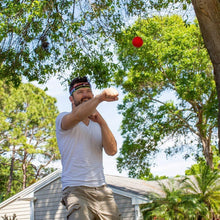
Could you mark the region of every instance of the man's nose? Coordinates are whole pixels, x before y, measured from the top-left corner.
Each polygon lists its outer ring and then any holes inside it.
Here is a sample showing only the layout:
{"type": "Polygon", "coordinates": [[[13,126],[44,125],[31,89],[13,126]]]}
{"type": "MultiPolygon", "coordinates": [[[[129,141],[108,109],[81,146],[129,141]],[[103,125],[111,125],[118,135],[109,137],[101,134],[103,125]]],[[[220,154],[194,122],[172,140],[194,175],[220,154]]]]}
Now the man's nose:
{"type": "Polygon", "coordinates": [[[89,93],[87,91],[83,91],[83,97],[87,97],[89,93]]]}

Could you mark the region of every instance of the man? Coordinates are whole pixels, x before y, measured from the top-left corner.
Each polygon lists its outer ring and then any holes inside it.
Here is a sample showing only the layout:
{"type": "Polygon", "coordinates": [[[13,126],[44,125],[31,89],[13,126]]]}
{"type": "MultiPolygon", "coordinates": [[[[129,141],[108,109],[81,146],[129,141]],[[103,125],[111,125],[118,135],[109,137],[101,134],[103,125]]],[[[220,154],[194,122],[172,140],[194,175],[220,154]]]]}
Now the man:
{"type": "Polygon", "coordinates": [[[113,197],[112,190],[106,186],[103,170],[102,155],[103,148],[108,155],[115,155],[117,152],[117,145],[114,137],[107,124],[96,108],[101,102],[106,101],[110,102],[118,100],[118,91],[112,88],[105,89],[101,94],[94,96],[92,92],[90,83],[86,77],[77,77],[71,82],[69,90],[70,94],[69,100],[72,104],[72,111],[59,114],[56,120],[56,133],[59,149],[61,154],[62,170],[62,185],[63,193],[62,202],[66,207],[68,211],[67,219],[72,220],[116,220],[120,219],[118,209],[113,197]]]}

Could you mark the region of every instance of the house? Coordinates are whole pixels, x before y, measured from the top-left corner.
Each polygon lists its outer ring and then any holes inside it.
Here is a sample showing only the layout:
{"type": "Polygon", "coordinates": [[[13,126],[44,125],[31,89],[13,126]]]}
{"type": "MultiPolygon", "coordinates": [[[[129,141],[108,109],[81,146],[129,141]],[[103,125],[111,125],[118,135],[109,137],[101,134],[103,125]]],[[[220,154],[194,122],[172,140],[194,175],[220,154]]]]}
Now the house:
{"type": "MultiPolygon", "coordinates": [[[[66,211],[65,207],[61,204],[60,200],[61,196],[61,170],[56,170],[56,171],[48,175],[32,185],[1,203],[0,204],[0,218],[4,216],[11,217],[16,214],[18,220],[62,220],[66,219],[66,211]]],[[[106,181],[109,186],[113,191],[115,199],[124,220],[141,220],[140,204],[149,203],[150,201],[147,196],[148,195],[153,192],[161,194],[162,192],[157,182],[155,181],[147,181],[141,180],[118,176],[109,175],[105,175],[106,181]]]]}

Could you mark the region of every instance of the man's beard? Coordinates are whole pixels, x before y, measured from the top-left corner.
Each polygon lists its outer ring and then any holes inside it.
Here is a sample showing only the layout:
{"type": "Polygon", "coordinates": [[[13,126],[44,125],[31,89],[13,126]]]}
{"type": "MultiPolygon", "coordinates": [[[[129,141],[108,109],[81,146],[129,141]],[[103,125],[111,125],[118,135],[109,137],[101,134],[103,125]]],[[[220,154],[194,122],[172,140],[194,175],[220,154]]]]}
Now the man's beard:
{"type": "Polygon", "coordinates": [[[74,98],[74,102],[75,106],[77,106],[83,103],[84,102],[85,102],[91,99],[90,97],[86,97],[84,98],[79,101],[76,101],[74,98]]]}

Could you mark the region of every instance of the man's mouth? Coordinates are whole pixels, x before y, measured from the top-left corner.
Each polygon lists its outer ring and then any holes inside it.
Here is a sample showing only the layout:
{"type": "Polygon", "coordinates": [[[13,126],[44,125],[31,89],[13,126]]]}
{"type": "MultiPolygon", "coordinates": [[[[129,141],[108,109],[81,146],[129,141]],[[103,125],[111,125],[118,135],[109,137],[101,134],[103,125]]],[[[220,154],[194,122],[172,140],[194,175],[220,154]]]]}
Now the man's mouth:
{"type": "Polygon", "coordinates": [[[82,100],[81,98],[81,103],[84,102],[88,101],[90,99],[88,98],[83,98],[82,100]]]}

